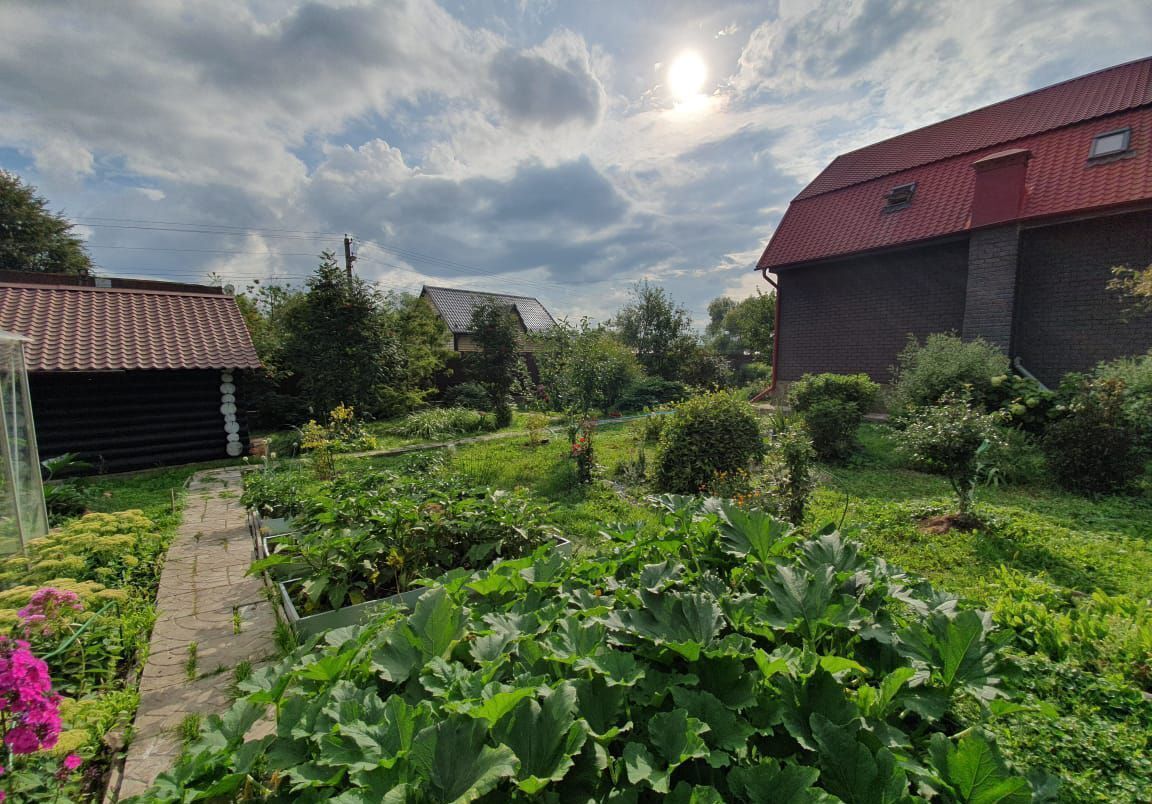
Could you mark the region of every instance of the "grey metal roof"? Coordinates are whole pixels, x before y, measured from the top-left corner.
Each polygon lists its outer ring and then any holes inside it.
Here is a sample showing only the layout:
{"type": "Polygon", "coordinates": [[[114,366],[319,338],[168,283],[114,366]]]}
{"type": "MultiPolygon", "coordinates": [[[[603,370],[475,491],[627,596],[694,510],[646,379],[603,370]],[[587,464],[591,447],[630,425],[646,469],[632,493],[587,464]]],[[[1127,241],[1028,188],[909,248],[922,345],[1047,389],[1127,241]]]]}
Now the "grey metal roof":
{"type": "Polygon", "coordinates": [[[520,296],[429,286],[425,285],[421,294],[429,299],[446,323],[452,334],[466,334],[471,332],[471,320],[474,309],[485,302],[491,301],[514,306],[528,331],[533,332],[544,332],[556,325],[553,317],[535,297],[520,296]]]}

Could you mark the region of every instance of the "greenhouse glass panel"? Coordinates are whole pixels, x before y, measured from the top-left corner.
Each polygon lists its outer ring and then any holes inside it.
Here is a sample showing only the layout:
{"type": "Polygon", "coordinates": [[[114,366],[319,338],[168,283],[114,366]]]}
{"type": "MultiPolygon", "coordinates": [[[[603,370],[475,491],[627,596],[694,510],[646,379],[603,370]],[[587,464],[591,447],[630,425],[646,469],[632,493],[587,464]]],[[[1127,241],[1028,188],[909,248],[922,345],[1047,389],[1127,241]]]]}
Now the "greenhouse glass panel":
{"type": "Polygon", "coordinates": [[[0,432],[0,471],[3,487],[0,497],[0,555],[21,552],[26,541],[45,535],[47,531],[47,520],[41,476],[41,470],[23,352],[24,337],[0,331],[0,415],[4,419],[0,432]]]}

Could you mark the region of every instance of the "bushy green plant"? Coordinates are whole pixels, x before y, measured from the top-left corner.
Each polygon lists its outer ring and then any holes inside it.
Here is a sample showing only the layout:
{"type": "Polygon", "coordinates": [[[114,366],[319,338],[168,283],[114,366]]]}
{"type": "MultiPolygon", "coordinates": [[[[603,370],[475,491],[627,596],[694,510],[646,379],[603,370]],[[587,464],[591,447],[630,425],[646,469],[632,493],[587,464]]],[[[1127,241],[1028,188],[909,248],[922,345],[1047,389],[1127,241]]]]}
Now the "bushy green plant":
{"type": "Polygon", "coordinates": [[[492,401],[487,389],[479,382],[464,382],[447,389],[444,394],[444,400],[447,407],[465,408],[478,411],[489,412],[492,407],[492,401]]]}
{"type": "Polygon", "coordinates": [[[1094,371],[1094,376],[1101,380],[1116,380],[1123,383],[1123,408],[1130,423],[1136,428],[1139,446],[1147,453],[1152,452],[1152,349],[1146,355],[1120,359],[1099,364],[1094,371]]]}
{"type": "Polygon", "coordinates": [[[764,472],[770,497],[774,500],[780,515],[795,526],[802,526],[810,497],[816,486],[815,465],[816,453],[806,427],[802,423],[781,419],[774,423],[768,438],[768,448],[764,463],[764,472]]]}
{"type": "Polygon", "coordinates": [[[583,414],[596,410],[606,411],[616,406],[623,392],[642,375],[636,355],[612,333],[604,328],[592,326],[587,319],[582,319],[577,326],[562,321],[541,339],[546,347],[538,355],[544,403],[555,410],[573,410],[583,414]]]}
{"type": "Polygon", "coordinates": [[[807,374],[789,388],[789,403],[801,416],[810,435],[817,455],[823,460],[838,461],[848,457],[857,447],[857,433],[864,414],[874,405],[879,386],[865,374],[845,375],[827,373],[816,375],[807,374]]]}
{"type": "Polygon", "coordinates": [[[472,409],[471,408],[430,408],[412,413],[389,427],[393,432],[399,435],[426,440],[436,440],[461,435],[483,432],[496,429],[497,423],[493,415],[472,409]]]}
{"type": "Polygon", "coordinates": [[[1013,374],[994,376],[988,404],[989,409],[1001,409],[1006,415],[1006,421],[1013,427],[1032,433],[1041,433],[1049,421],[1051,410],[1056,400],[1055,393],[1046,389],[1036,380],[1013,374]]]}
{"type": "Polygon", "coordinates": [[[1142,461],[1137,444],[1137,430],[1129,419],[1125,406],[1125,387],[1122,381],[1113,379],[1092,380],[1072,375],[1061,387],[1062,403],[1056,407],[1059,418],[1049,426],[1042,443],[1051,472],[1058,483],[1069,490],[1087,494],[1119,493],[1129,487],[1142,472],[1142,461]]]}
{"type": "Polygon", "coordinates": [[[266,460],[258,469],[246,471],[243,476],[243,489],[240,500],[245,507],[266,517],[291,517],[298,509],[299,491],[302,480],[299,473],[266,460]]]}
{"type": "Polygon", "coordinates": [[[709,389],[725,388],[731,385],[735,376],[730,361],[722,355],[714,353],[703,347],[698,346],[687,355],[681,366],[679,377],[685,383],[693,387],[709,389]]]}
{"type": "Polygon", "coordinates": [[[993,486],[1011,486],[1041,483],[1047,479],[1047,466],[1038,438],[1027,431],[1013,426],[1002,425],[997,428],[1000,437],[989,442],[989,446],[982,454],[977,464],[981,482],[993,486]]]}
{"type": "Polygon", "coordinates": [[[566,561],[552,551],[501,563],[482,573],[455,573],[423,595],[411,614],[384,614],[365,627],[336,630],[239,684],[244,696],[225,716],[209,718],[202,738],[147,795],[153,803],[188,801],[245,786],[254,800],[519,801],[523,800],[757,802],[777,800],[915,802],[923,789],[941,791],[951,801],[1030,801],[1032,785],[1002,759],[983,729],[959,716],[962,706],[977,712],[1001,693],[1001,658],[988,619],[862,555],[860,546],[832,532],[807,540],[766,514],[666,496],[667,512],[658,528],[611,531],[602,555],[566,561]],[[246,738],[251,725],[270,714],[277,722],[268,737],[246,738]]]}
{"type": "Polygon", "coordinates": [[[661,491],[692,494],[704,488],[717,472],[746,469],[751,462],[760,458],[763,451],[755,409],[729,392],[716,392],[695,397],[681,404],[674,413],[667,417],[656,453],[654,479],[656,488],[661,491]]]}
{"type": "Polygon", "coordinates": [[[997,426],[1003,422],[1003,416],[998,413],[986,414],[971,400],[957,396],[946,396],[934,405],[914,409],[907,415],[906,427],[896,436],[902,448],[915,463],[928,470],[938,472],[947,478],[958,498],[958,513],[962,524],[971,524],[973,495],[979,476],[979,460],[991,444],[1000,442],[1001,437],[997,426]]]}
{"type": "Polygon", "coordinates": [[[772,372],[771,364],[757,361],[740,366],[736,371],[736,382],[743,385],[766,385],[771,380],[772,372]]]}
{"type": "Polygon", "coordinates": [[[664,380],[658,377],[644,377],[633,382],[626,387],[616,403],[616,408],[621,411],[636,411],[680,401],[687,398],[689,394],[687,387],[681,382],[664,380]]]}
{"type": "Polygon", "coordinates": [[[964,340],[952,333],[936,333],[928,335],[923,344],[912,337],[898,357],[893,372],[889,403],[891,413],[903,415],[915,408],[933,404],[946,395],[962,393],[981,406],[990,409],[994,396],[993,378],[1009,375],[1009,358],[998,348],[981,339],[964,340]]]}

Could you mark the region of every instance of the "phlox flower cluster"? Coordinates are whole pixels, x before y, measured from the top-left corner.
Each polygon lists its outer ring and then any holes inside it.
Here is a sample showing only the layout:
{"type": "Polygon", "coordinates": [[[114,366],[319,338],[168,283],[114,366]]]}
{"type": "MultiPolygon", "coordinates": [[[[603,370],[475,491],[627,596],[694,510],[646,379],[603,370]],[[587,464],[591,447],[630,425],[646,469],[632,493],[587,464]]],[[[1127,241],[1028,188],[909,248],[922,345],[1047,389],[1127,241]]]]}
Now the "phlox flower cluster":
{"type": "Polygon", "coordinates": [[[33,594],[28,604],[17,612],[26,634],[53,635],[66,623],[66,618],[70,613],[83,611],[84,606],[76,592],[50,587],[43,587],[33,594]]]}
{"type": "Polygon", "coordinates": [[[27,754],[55,746],[61,727],[59,708],[60,697],[53,693],[47,664],[32,653],[27,642],[0,637],[0,722],[3,732],[3,741],[13,754],[27,754]]]}

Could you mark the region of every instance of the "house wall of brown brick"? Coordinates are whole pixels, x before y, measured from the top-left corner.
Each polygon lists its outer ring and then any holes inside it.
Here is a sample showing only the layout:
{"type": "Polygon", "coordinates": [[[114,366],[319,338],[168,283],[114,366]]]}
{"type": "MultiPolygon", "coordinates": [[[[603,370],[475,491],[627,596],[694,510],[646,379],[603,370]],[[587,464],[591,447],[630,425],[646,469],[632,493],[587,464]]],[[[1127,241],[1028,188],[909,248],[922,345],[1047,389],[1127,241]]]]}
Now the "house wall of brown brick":
{"type": "Polygon", "coordinates": [[[960,241],[783,270],[778,273],[780,300],[779,377],[783,382],[799,379],[804,373],[866,373],[879,382],[888,382],[891,367],[910,334],[920,337],[937,332],[963,329],[968,269],[968,242],[960,241]]]}
{"type": "Polygon", "coordinates": [[[1024,366],[1047,384],[1057,384],[1065,371],[1086,371],[1102,360],[1143,353],[1152,348],[1152,314],[1136,315],[1125,312],[1131,305],[1107,287],[1113,265],[1127,265],[1134,268],[1152,265],[1152,210],[1025,230],[1021,233],[1013,353],[1020,356],[1024,366]]]}

